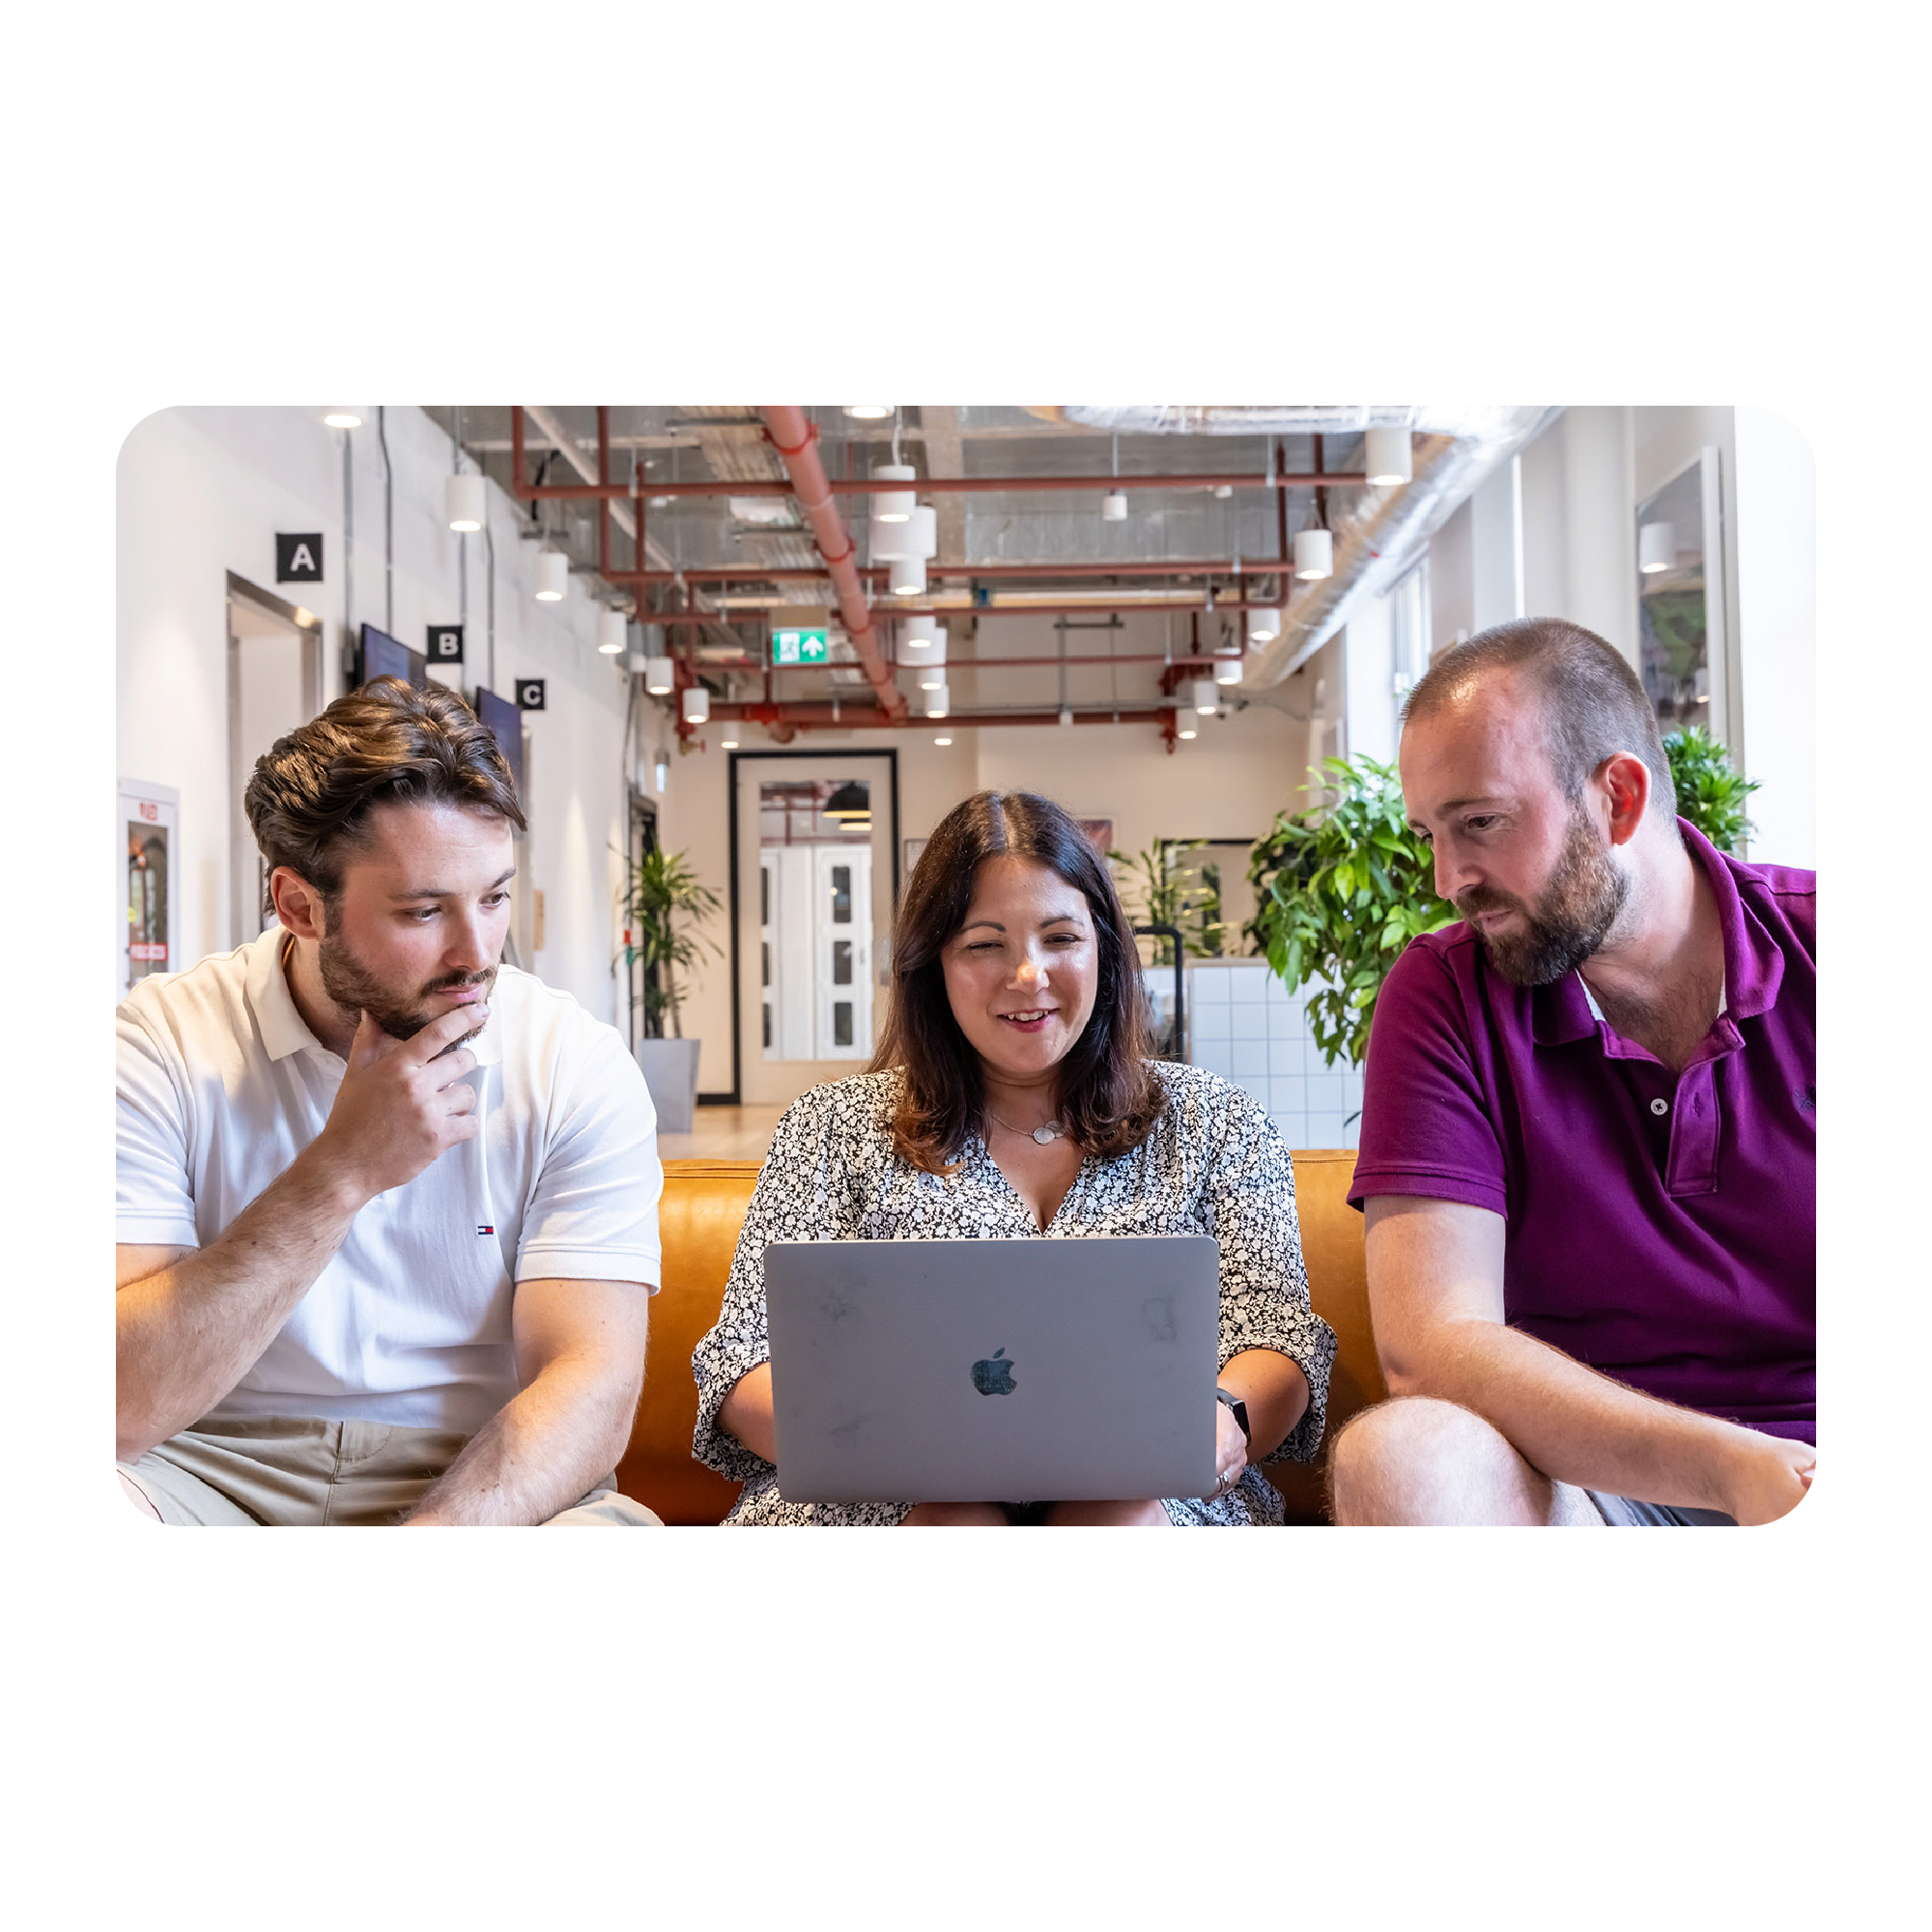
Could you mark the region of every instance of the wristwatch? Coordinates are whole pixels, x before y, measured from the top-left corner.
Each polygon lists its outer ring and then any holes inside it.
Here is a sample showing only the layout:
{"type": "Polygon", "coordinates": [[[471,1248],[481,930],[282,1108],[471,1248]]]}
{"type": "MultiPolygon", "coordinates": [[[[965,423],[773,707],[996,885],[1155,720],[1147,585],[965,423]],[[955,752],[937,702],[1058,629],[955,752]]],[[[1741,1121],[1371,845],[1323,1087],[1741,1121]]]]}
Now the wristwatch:
{"type": "Polygon", "coordinates": [[[1244,1443],[1251,1445],[1252,1435],[1245,1402],[1224,1388],[1217,1386],[1216,1391],[1217,1401],[1231,1409],[1244,1438],[1244,1443]]]}

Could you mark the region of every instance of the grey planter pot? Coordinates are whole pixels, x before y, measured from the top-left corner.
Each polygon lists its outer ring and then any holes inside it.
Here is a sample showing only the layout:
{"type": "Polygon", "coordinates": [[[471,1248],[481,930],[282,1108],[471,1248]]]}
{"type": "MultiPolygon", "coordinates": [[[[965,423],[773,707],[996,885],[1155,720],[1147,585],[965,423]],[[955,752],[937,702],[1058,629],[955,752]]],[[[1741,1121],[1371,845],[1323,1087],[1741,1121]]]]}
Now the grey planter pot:
{"type": "Polygon", "coordinates": [[[693,1132],[701,1041],[696,1039],[647,1038],[638,1041],[635,1052],[656,1110],[658,1130],[662,1133],[688,1133],[693,1132]]]}

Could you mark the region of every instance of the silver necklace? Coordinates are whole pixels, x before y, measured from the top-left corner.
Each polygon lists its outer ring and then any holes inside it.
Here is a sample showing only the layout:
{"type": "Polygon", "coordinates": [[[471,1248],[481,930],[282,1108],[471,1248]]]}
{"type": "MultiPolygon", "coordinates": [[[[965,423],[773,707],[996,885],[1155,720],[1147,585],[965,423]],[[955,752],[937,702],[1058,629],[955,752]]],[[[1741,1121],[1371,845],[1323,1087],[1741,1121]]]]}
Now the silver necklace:
{"type": "Polygon", "coordinates": [[[1010,1134],[1018,1135],[1025,1131],[1037,1145],[1046,1146],[1066,1134],[1066,1128],[1059,1119],[1050,1120],[1031,1131],[1018,1129],[1002,1120],[987,1106],[986,1111],[988,1118],[1010,1134]]]}

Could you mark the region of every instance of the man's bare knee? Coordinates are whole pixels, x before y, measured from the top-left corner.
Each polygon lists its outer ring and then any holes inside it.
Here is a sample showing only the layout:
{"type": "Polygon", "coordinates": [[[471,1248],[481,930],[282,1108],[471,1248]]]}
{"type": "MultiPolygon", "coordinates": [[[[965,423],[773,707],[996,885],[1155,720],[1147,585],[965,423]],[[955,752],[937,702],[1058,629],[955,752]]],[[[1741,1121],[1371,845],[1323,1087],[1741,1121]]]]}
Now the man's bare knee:
{"type": "Polygon", "coordinates": [[[117,1468],[116,1472],[123,1490],[129,1500],[143,1513],[157,1522],[164,1520],[159,1511],[144,1490],[123,1470],[117,1468]]]}
{"type": "Polygon", "coordinates": [[[1329,1479],[1335,1518],[1341,1523],[1421,1523],[1548,1522],[1550,1514],[1551,1487],[1490,1422],[1459,1405],[1430,1397],[1400,1397],[1358,1413],[1337,1436],[1330,1451],[1329,1479]]]}

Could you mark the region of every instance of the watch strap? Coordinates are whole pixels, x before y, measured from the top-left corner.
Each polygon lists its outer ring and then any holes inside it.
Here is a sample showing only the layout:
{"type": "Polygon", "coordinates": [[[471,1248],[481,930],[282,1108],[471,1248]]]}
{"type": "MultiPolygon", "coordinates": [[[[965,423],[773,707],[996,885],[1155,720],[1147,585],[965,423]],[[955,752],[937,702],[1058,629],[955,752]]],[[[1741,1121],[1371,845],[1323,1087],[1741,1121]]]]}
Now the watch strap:
{"type": "Polygon", "coordinates": [[[1245,1443],[1251,1444],[1252,1435],[1245,1402],[1236,1396],[1230,1391],[1217,1385],[1216,1392],[1217,1401],[1231,1409],[1236,1422],[1242,1433],[1245,1443]]]}

